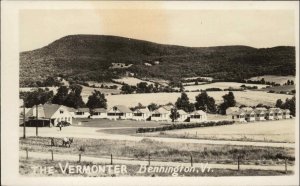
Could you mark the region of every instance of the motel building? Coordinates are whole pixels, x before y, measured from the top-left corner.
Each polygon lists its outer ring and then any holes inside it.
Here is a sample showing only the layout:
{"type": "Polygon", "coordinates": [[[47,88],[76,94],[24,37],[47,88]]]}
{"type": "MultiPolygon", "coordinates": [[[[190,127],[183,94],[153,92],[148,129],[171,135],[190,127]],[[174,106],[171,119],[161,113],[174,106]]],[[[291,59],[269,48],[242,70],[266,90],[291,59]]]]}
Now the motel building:
{"type": "Polygon", "coordinates": [[[107,118],[111,120],[115,120],[119,119],[121,120],[132,119],[133,115],[132,117],[132,111],[127,107],[123,105],[118,105],[111,107],[107,112],[107,118]]]}
{"type": "Polygon", "coordinates": [[[205,112],[201,110],[197,110],[193,112],[189,115],[190,120],[189,118],[190,122],[198,122],[207,121],[207,116],[205,112]]]}
{"type": "Polygon", "coordinates": [[[177,122],[178,121],[182,122],[187,121],[188,117],[188,115],[185,111],[180,109],[181,110],[177,110],[177,111],[179,115],[179,117],[177,118],[177,122]]]}
{"type": "Polygon", "coordinates": [[[151,116],[151,120],[156,121],[171,121],[170,114],[171,116],[171,111],[172,107],[170,106],[163,106],[153,111],[151,116]]]}
{"type": "Polygon", "coordinates": [[[269,120],[273,120],[274,118],[274,111],[270,109],[266,112],[266,119],[269,120]]]}
{"type": "Polygon", "coordinates": [[[289,119],[290,117],[290,110],[289,109],[286,109],[282,110],[282,115],[283,113],[282,118],[285,119],[289,119]]]}
{"type": "Polygon", "coordinates": [[[92,115],[89,117],[92,119],[100,118],[101,119],[107,118],[107,110],[103,108],[96,108],[92,110],[92,115]]]}
{"type": "Polygon", "coordinates": [[[273,110],[274,114],[274,119],[277,120],[282,119],[282,110],[278,108],[272,108],[269,110],[273,110]]]}
{"type": "Polygon", "coordinates": [[[90,116],[90,112],[89,108],[80,108],[76,109],[72,108],[68,108],[68,109],[71,114],[73,118],[88,118],[90,116]]]}
{"type": "Polygon", "coordinates": [[[151,113],[147,107],[143,108],[139,108],[134,110],[132,119],[139,121],[145,121],[150,120],[151,116],[151,113]]]}
{"type": "Polygon", "coordinates": [[[232,119],[237,122],[246,122],[245,117],[245,112],[241,110],[237,111],[232,113],[232,119]]]}
{"type": "Polygon", "coordinates": [[[246,117],[245,118],[247,122],[251,122],[255,121],[255,117],[256,113],[252,110],[253,111],[247,111],[245,114],[246,117]]]}
{"type": "Polygon", "coordinates": [[[256,109],[254,110],[255,114],[255,120],[258,121],[264,121],[265,119],[265,111],[263,110],[256,109]]]}
{"type": "Polygon", "coordinates": [[[44,127],[48,126],[49,127],[53,126],[57,126],[58,123],[64,121],[69,123],[72,124],[72,116],[70,112],[69,113],[68,108],[62,105],[54,104],[46,104],[42,105],[38,105],[38,107],[34,106],[26,113],[25,117],[29,119],[26,123],[26,126],[35,126],[44,127]]]}

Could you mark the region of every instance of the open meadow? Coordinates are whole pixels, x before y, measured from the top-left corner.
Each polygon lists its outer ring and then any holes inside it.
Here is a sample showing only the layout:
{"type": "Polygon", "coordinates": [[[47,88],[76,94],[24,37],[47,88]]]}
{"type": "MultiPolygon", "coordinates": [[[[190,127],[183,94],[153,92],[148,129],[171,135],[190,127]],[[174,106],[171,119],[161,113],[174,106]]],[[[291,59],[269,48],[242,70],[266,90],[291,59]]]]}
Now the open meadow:
{"type": "Polygon", "coordinates": [[[263,76],[259,76],[250,78],[249,80],[256,80],[254,81],[261,80],[263,78],[266,80],[264,81],[270,82],[274,82],[282,85],[288,81],[289,80],[293,80],[295,83],[295,76],[281,76],[269,75],[265,75],[263,76]]]}
{"type": "Polygon", "coordinates": [[[295,143],[295,119],[288,119],[286,120],[266,121],[260,122],[241,124],[226,125],[220,126],[208,127],[187,129],[183,129],[167,131],[162,132],[148,133],[148,135],[153,136],[160,136],[182,138],[197,138],[202,139],[225,140],[231,140],[254,141],[279,142],[295,143]]]}
{"type": "Polygon", "coordinates": [[[120,79],[112,79],[115,81],[120,83],[124,83],[130,85],[135,86],[139,83],[142,82],[146,82],[148,84],[154,84],[153,82],[147,81],[142,80],[137,78],[131,77],[124,77],[120,79]]]}
{"type": "Polygon", "coordinates": [[[250,86],[257,86],[259,90],[260,89],[265,87],[268,85],[256,84],[241,83],[233,82],[214,82],[216,83],[202,84],[196,85],[184,86],[184,87],[186,91],[190,91],[205,90],[211,88],[219,88],[223,90],[226,89],[230,88],[229,87],[237,89],[242,88],[239,86],[243,85],[250,86]]]}

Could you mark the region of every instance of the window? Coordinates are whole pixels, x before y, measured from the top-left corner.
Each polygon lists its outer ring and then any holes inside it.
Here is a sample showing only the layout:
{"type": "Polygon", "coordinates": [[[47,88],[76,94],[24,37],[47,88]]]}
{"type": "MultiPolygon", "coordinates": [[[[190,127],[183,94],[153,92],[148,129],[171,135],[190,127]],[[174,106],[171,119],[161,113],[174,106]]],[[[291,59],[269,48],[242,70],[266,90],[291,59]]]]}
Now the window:
{"type": "Polygon", "coordinates": [[[63,114],[65,112],[62,110],[60,110],[60,114],[63,114]]]}
{"type": "Polygon", "coordinates": [[[160,117],[160,114],[152,114],[152,117],[160,117]]]}
{"type": "Polygon", "coordinates": [[[134,113],[134,116],[142,116],[142,113],[134,113]]]}

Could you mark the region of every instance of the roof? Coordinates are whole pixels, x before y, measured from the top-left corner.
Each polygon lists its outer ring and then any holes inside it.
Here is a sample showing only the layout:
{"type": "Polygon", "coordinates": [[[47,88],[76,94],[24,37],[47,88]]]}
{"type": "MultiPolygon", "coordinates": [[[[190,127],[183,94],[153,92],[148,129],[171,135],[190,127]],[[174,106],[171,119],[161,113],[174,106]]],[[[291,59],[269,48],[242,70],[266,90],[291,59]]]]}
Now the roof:
{"type": "Polygon", "coordinates": [[[139,108],[134,111],[134,112],[143,113],[150,113],[149,109],[147,107],[145,108],[139,108]]]}
{"type": "Polygon", "coordinates": [[[290,113],[290,110],[289,109],[286,109],[282,110],[283,112],[290,113]]]}
{"type": "Polygon", "coordinates": [[[163,107],[163,108],[169,111],[171,111],[172,108],[173,110],[174,106],[172,105],[165,105],[161,107],[163,107]]]}
{"type": "Polygon", "coordinates": [[[79,108],[75,111],[80,112],[89,112],[89,108],[79,108]]]}
{"type": "Polygon", "coordinates": [[[171,109],[169,110],[163,106],[164,107],[161,107],[154,111],[156,111],[156,113],[158,113],[166,114],[170,113],[171,109]]]}
{"type": "MultiPolygon", "coordinates": [[[[55,104],[45,104],[43,105],[38,105],[38,117],[45,118],[51,118],[56,111],[61,107],[61,105],[55,104]]],[[[34,106],[26,113],[26,117],[36,117],[36,106],[34,106]]]]}
{"type": "Polygon", "coordinates": [[[229,107],[225,110],[230,110],[228,109],[235,111],[237,111],[241,109],[238,107],[229,107]]]}
{"type": "Polygon", "coordinates": [[[280,108],[271,108],[268,110],[275,112],[275,113],[282,112],[280,108]]]}
{"type": "Polygon", "coordinates": [[[254,108],[254,112],[257,114],[265,113],[265,110],[255,109],[254,108]]]}
{"type": "Polygon", "coordinates": [[[104,108],[97,108],[93,109],[93,112],[97,112],[104,113],[108,111],[104,108]]]}
{"type": "Polygon", "coordinates": [[[205,115],[206,113],[204,111],[200,110],[197,110],[193,112],[189,115],[205,115]]]}
{"type": "Polygon", "coordinates": [[[112,108],[116,107],[120,112],[127,113],[131,113],[132,111],[127,107],[123,105],[116,105],[112,107],[112,108]]]}
{"type": "Polygon", "coordinates": [[[255,113],[254,110],[250,110],[245,113],[247,114],[251,114],[255,113]]]}
{"type": "Polygon", "coordinates": [[[180,114],[178,115],[187,115],[187,114],[184,110],[181,109],[179,110],[176,111],[180,114]]]}
{"type": "Polygon", "coordinates": [[[233,112],[232,115],[245,115],[245,112],[243,110],[240,110],[233,112]]]}
{"type": "Polygon", "coordinates": [[[255,110],[259,110],[266,111],[268,110],[264,107],[256,107],[255,110]]]}
{"type": "Polygon", "coordinates": [[[246,112],[251,111],[253,111],[253,108],[249,107],[245,107],[241,108],[241,109],[246,112]]]}

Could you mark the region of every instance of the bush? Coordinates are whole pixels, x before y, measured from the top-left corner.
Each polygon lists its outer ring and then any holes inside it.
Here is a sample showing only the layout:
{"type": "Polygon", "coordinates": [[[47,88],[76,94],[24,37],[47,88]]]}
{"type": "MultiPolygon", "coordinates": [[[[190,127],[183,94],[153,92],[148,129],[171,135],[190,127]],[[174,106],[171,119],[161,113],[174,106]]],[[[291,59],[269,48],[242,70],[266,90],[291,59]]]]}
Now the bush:
{"type": "Polygon", "coordinates": [[[79,151],[84,152],[85,152],[86,148],[86,146],[84,145],[80,145],[79,150],[79,151]]]}
{"type": "Polygon", "coordinates": [[[226,125],[230,125],[234,123],[234,121],[220,121],[216,122],[214,121],[210,121],[210,122],[192,123],[179,123],[175,125],[174,124],[172,125],[159,127],[147,128],[138,128],[136,131],[136,133],[156,132],[158,132],[170,130],[180,129],[191,128],[204,127],[215,126],[226,125]]]}

